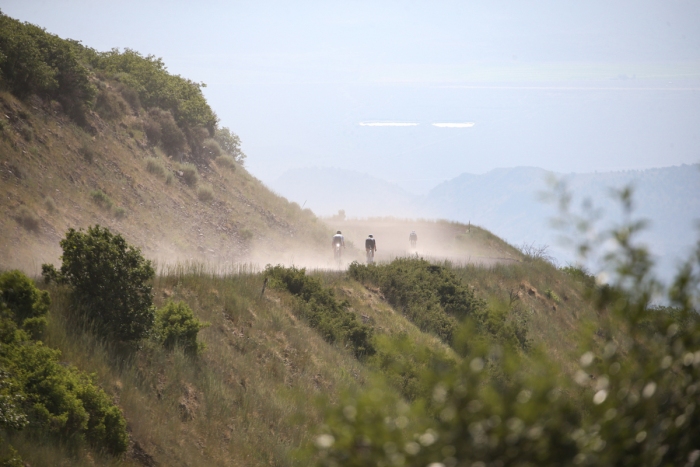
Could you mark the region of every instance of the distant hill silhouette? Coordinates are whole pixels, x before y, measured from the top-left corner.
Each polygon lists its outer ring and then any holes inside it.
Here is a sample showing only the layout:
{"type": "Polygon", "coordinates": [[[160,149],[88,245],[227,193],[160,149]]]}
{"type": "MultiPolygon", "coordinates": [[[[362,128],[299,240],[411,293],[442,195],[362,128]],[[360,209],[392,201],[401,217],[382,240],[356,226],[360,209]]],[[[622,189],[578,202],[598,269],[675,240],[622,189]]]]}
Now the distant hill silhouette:
{"type": "Polygon", "coordinates": [[[650,220],[649,228],[642,237],[657,257],[662,271],[671,271],[676,259],[697,240],[696,220],[700,217],[700,164],[651,169],[579,174],[561,174],[534,167],[499,168],[484,174],[462,174],[435,187],[425,196],[416,196],[387,181],[362,173],[334,168],[311,168],[290,170],[271,185],[274,190],[321,215],[331,216],[343,208],[349,217],[391,216],[436,219],[441,218],[483,226],[513,244],[550,245],[550,252],[563,264],[575,260],[570,252],[558,245],[559,233],[552,228],[550,220],[557,214],[556,206],[542,202],[541,195],[548,190],[547,177],[563,178],[574,195],[572,209],[579,209],[585,198],[602,211],[601,228],[607,228],[620,219],[621,210],[611,196],[612,190],[630,186],[634,187],[635,217],[650,220]]]}

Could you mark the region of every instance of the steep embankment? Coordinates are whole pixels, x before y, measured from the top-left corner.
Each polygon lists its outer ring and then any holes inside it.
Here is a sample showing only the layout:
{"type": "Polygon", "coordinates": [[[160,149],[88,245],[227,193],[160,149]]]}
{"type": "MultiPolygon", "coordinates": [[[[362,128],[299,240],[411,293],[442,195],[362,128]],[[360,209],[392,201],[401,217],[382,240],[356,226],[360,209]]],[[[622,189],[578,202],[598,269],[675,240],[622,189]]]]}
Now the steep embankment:
{"type": "Polygon", "coordinates": [[[272,193],[240,165],[228,166],[220,163],[196,161],[195,173],[185,173],[193,166],[184,166],[157,147],[149,144],[144,132],[144,115],[130,113],[112,121],[106,121],[93,111],[87,116],[94,131],[89,133],[60,112],[52,109],[51,103],[36,98],[24,103],[8,93],[1,93],[0,100],[3,123],[0,132],[0,223],[2,268],[18,268],[35,273],[43,262],[56,262],[60,254],[59,242],[67,229],[100,224],[123,234],[128,241],[141,248],[146,256],[164,262],[190,259],[216,262],[275,261],[269,254],[274,251],[281,262],[285,260],[285,252],[294,250],[298,256],[311,251],[317,242],[328,239],[328,231],[311,212],[272,193]]]}

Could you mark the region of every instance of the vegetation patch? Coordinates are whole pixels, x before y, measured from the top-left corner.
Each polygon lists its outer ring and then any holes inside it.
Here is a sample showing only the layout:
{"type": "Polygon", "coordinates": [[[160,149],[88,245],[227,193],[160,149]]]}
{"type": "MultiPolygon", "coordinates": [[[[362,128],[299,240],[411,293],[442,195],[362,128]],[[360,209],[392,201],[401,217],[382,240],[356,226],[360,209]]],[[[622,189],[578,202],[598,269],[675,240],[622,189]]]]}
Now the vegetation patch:
{"type": "Polygon", "coordinates": [[[197,341],[198,331],[208,325],[196,319],[192,310],[187,304],[181,301],[178,302],[168,301],[164,306],[156,311],[154,331],[156,338],[162,345],[168,349],[173,349],[176,345],[182,347],[186,353],[193,355],[200,353],[204,348],[204,344],[197,341]]]}
{"type": "Polygon", "coordinates": [[[36,325],[40,319],[44,321],[50,300],[47,292],[40,292],[29,279],[17,270],[0,275],[0,413],[0,429],[14,431],[25,430],[38,437],[52,437],[59,441],[78,447],[86,443],[97,449],[119,457],[128,448],[128,437],[125,420],[119,408],[115,406],[105,392],[96,385],[91,377],[75,368],[60,361],[61,352],[49,348],[37,340],[36,325]]]}
{"type": "Polygon", "coordinates": [[[205,202],[209,202],[213,200],[214,196],[213,190],[210,185],[204,185],[197,188],[197,196],[200,201],[205,202]]]}
{"type": "Polygon", "coordinates": [[[185,164],[180,164],[179,169],[182,179],[188,186],[192,187],[196,186],[199,180],[199,174],[197,168],[194,164],[190,163],[183,163],[185,164]]]}
{"type": "Polygon", "coordinates": [[[50,196],[46,196],[44,199],[44,204],[46,208],[49,213],[54,213],[57,211],[57,207],[54,199],[50,196]]]}
{"type": "Polygon", "coordinates": [[[42,264],[42,273],[47,283],[53,280],[71,285],[75,304],[100,335],[123,341],[135,341],[148,335],[153,325],[155,309],[152,304],[151,283],[154,273],[151,263],[142,256],[140,250],[128,244],[120,234],[114,235],[107,229],[97,225],[85,231],[70,229],[60,244],[63,250],[61,269],[57,271],[52,265],[42,264]]]}
{"type": "Polygon", "coordinates": [[[148,172],[153,174],[159,177],[165,177],[166,170],[164,165],[160,159],[155,157],[150,157],[146,159],[146,168],[148,172]]]}
{"type": "Polygon", "coordinates": [[[270,286],[286,290],[298,298],[297,314],[308,322],[311,327],[317,330],[327,342],[340,344],[350,349],[357,358],[373,355],[376,351],[372,341],[373,329],[369,326],[358,321],[357,317],[349,308],[349,302],[336,300],[332,290],[324,287],[319,279],[306,275],[306,270],[293,267],[288,268],[279,266],[268,266],[265,271],[265,278],[270,281],[270,286]]]}
{"type": "Polygon", "coordinates": [[[108,210],[112,208],[113,204],[111,198],[105,193],[103,191],[98,189],[99,190],[94,190],[90,192],[90,196],[92,201],[98,206],[103,209],[108,210]]]}
{"type": "Polygon", "coordinates": [[[235,160],[232,156],[228,155],[222,155],[218,157],[217,157],[215,161],[218,167],[225,168],[232,170],[235,170],[236,164],[235,160]]]}
{"type": "Polygon", "coordinates": [[[32,232],[37,232],[39,229],[40,219],[26,206],[21,206],[17,212],[15,216],[16,221],[25,229],[32,232]]]}

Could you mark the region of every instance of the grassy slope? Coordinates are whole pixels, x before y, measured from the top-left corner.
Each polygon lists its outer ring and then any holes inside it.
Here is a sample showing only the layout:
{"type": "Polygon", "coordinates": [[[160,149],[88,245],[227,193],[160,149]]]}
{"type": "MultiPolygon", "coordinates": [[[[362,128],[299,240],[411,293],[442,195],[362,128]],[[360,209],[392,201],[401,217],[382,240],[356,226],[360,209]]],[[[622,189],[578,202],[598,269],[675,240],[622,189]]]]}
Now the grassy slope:
{"type": "MultiPolygon", "coordinates": [[[[142,135],[132,129],[134,116],[109,124],[92,115],[93,123],[100,132],[93,138],[63,118],[38,105],[24,105],[6,93],[0,96],[6,122],[0,138],[0,195],[1,269],[20,267],[32,274],[45,261],[56,261],[61,252],[58,243],[67,228],[99,223],[123,234],[129,242],[141,247],[147,257],[161,260],[154,291],[159,307],[169,298],[187,301],[199,318],[212,324],[199,334],[208,347],[199,360],[191,360],[178,352],[168,353],[148,342],[133,356],[108,348],[71,326],[66,292],[52,287],[53,304],[47,343],[62,350],[64,360],[96,374],[100,385],[117,400],[128,421],[133,444],[124,463],[138,465],[290,465],[293,450],[308,441],[323,419],[323,403],[379,377],[343,349],[330,345],[293,315],[293,301],[289,295],[269,289],[260,299],[261,275],[251,272],[223,275],[219,273],[233,261],[285,258],[285,250],[318,249],[328,255],[329,230],[340,229],[359,248],[369,229],[377,236],[381,254],[388,258],[413,253],[403,246],[411,229],[419,231],[418,253],[438,260],[453,259],[456,265],[477,259],[481,265],[455,266],[455,271],[487,301],[509,301],[513,295],[519,298],[509,306],[526,314],[531,337],[566,363],[579,321],[595,317],[588,307],[581,306],[582,287],[545,262],[530,260],[486,230],[454,223],[379,219],[322,224],[310,213],[268,191],[242,168],[232,172],[214,165],[199,167],[201,182],[213,185],[214,202],[198,202],[196,191],[175,178],[171,184],[146,170],[146,157],[157,157],[171,172],[177,165],[157,150],[147,149],[142,135]],[[91,201],[90,191],[103,190],[115,205],[105,210],[91,201]],[[30,230],[20,224],[22,209],[37,217],[38,227],[30,230]],[[175,259],[207,260],[209,265],[169,266],[175,259]],[[58,210],[49,211],[46,196],[51,196],[58,210]],[[547,289],[554,291],[560,301],[544,296],[547,289]],[[120,219],[115,216],[117,207],[123,207],[126,215],[120,219]],[[93,152],[92,163],[85,159],[86,148],[93,152]]],[[[435,337],[421,332],[384,302],[379,290],[369,290],[338,272],[318,272],[339,297],[348,299],[354,312],[381,333],[406,333],[413,342],[452,352],[435,337]]],[[[67,465],[111,465],[114,461],[89,452],[70,457],[58,447],[18,437],[11,441],[31,465],[56,465],[60,458],[67,465]]],[[[350,251],[347,259],[361,256],[360,251],[350,251]]]]}
{"type": "Polygon", "coordinates": [[[0,135],[0,221],[2,268],[19,268],[35,274],[43,262],[56,262],[60,254],[58,242],[69,227],[78,228],[98,223],[123,234],[129,242],[141,248],[147,257],[164,262],[187,259],[204,260],[215,262],[246,261],[253,257],[264,258],[267,252],[294,249],[302,253],[325,241],[330,234],[309,210],[304,211],[271,192],[240,166],[235,171],[214,165],[198,167],[201,185],[211,185],[215,199],[207,202],[198,201],[197,187],[188,187],[176,174],[168,185],[165,178],[146,171],[146,158],[158,158],[170,173],[176,172],[178,164],[157,149],[149,148],[138,124],[139,117],[127,116],[116,122],[105,122],[93,113],[90,117],[98,132],[94,137],[39,102],[24,104],[7,93],[0,93],[0,116],[4,121],[0,135]],[[91,191],[103,191],[113,203],[112,208],[101,208],[91,199],[91,191]],[[23,228],[21,218],[35,219],[36,227],[23,228]],[[50,196],[56,209],[52,212],[47,201],[50,196]]]}

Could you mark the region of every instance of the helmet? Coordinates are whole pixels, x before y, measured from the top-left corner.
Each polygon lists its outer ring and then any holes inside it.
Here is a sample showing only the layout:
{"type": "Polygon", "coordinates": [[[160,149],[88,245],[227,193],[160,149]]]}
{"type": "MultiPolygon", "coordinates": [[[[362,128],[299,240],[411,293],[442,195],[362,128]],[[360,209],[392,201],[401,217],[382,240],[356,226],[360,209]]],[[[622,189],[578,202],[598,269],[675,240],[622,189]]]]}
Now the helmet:
{"type": "Polygon", "coordinates": [[[339,230],[338,229],[337,234],[341,234],[341,231],[339,230]]]}

